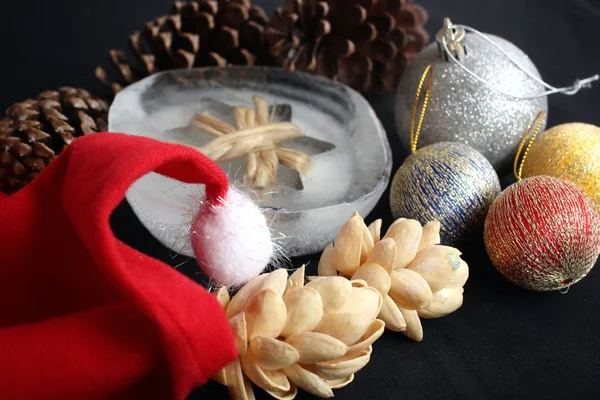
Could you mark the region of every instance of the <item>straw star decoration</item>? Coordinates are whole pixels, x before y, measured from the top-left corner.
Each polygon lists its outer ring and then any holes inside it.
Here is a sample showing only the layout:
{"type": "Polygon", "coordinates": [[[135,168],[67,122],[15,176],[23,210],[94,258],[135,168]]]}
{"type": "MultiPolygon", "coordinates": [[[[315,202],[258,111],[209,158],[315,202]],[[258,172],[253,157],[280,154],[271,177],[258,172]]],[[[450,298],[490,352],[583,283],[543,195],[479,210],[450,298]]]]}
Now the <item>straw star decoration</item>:
{"type": "MultiPolygon", "coordinates": [[[[316,148],[318,153],[323,153],[335,147],[331,144],[306,136],[298,126],[288,121],[280,122],[275,121],[275,113],[279,110],[275,106],[270,107],[264,98],[257,96],[253,96],[254,108],[238,106],[232,108],[236,127],[202,112],[195,114],[191,122],[192,126],[199,128],[217,138],[204,146],[195,148],[214,161],[226,161],[241,157],[246,157],[246,170],[244,178],[244,185],[260,190],[270,189],[276,185],[277,173],[280,164],[288,167],[297,173],[300,177],[305,176],[312,168],[312,162],[310,156],[303,152],[281,146],[282,142],[300,138],[304,138],[309,147],[316,148]]],[[[303,189],[302,181],[295,189],[303,189]]]]}

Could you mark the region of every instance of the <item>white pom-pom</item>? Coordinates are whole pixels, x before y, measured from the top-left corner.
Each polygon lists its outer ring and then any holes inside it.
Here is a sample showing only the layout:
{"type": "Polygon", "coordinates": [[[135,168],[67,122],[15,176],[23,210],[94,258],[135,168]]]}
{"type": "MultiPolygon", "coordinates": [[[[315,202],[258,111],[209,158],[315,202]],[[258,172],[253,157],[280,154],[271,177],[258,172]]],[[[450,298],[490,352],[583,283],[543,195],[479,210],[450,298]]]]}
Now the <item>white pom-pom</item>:
{"type": "Polygon", "coordinates": [[[258,207],[244,194],[230,186],[227,197],[217,204],[206,204],[201,208],[192,225],[191,244],[199,264],[210,279],[217,284],[236,287],[244,284],[261,273],[266,267],[273,256],[274,248],[265,218],[258,207]]]}

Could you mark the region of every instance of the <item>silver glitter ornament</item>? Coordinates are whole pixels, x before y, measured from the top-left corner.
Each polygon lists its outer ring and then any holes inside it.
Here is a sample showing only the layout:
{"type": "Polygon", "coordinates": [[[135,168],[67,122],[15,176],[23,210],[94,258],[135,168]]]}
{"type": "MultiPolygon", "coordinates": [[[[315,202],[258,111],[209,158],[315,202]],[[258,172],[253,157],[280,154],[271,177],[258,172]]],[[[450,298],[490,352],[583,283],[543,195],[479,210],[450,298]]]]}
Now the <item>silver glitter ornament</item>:
{"type": "Polygon", "coordinates": [[[406,218],[415,219],[424,224],[437,219],[441,224],[441,238],[443,244],[458,246],[468,237],[482,229],[489,208],[501,190],[498,176],[489,161],[481,154],[469,146],[455,142],[439,142],[419,149],[407,158],[395,174],[390,190],[390,204],[394,218],[406,218]]]}
{"type": "MultiPolygon", "coordinates": [[[[433,65],[433,79],[428,106],[425,115],[421,132],[420,146],[445,141],[464,143],[479,151],[489,160],[497,171],[504,173],[511,166],[521,138],[538,112],[548,110],[547,95],[524,101],[495,91],[468,74],[457,63],[447,59],[436,43],[431,43],[407,66],[399,84],[395,116],[401,142],[406,149],[410,149],[410,134],[411,114],[417,86],[427,66],[433,65]]],[[[516,66],[506,55],[534,76],[541,77],[535,66],[525,53],[511,43],[499,37],[487,34],[488,38],[498,45],[506,54],[505,56],[482,37],[472,33],[466,33],[459,43],[465,48],[459,47],[459,59],[464,66],[487,82],[517,97],[524,97],[542,93],[544,88],[516,66]]]]}

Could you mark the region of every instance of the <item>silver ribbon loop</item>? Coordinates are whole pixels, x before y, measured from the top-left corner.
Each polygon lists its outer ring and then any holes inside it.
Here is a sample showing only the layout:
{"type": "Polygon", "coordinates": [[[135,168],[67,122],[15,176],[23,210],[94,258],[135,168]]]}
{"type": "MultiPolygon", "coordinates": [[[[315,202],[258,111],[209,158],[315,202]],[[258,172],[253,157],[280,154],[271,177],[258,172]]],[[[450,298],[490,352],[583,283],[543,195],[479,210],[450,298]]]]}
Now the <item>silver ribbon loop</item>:
{"type": "Polygon", "coordinates": [[[600,80],[600,75],[597,74],[587,78],[581,79],[577,79],[571,86],[560,88],[554,87],[537,77],[521,65],[496,44],[495,42],[486,35],[469,26],[453,24],[447,19],[444,22],[444,29],[441,31],[450,32],[469,32],[479,36],[489,43],[509,60],[520,70],[547,90],[541,93],[527,96],[514,95],[494,86],[476,74],[463,64],[460,60],[462,54],[456,52],[456,42],[452,37],[445,34],[439,34],[438,39],[447,58],[455,63],[469,75],[489,88],[506,96],[521,100],[530,100],[558,93],[565,95],[574,95],[584,88],[590,88],[593,82],[600,80]]]}

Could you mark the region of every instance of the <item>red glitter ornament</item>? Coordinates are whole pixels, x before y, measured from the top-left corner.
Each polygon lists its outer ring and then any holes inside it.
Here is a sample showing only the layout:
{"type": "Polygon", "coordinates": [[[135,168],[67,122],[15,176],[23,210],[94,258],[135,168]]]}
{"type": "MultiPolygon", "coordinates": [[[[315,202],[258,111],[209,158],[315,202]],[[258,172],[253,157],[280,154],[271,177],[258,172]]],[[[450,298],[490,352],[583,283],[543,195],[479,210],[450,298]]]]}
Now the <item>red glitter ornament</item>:
{"type": "Polygon", "coordinates": [[[540,291],[551,291],[569,287],[584,278],[593,267],[600,253],[600,216],[592,201],[583,191],[573,184],[557,178],[546,176],[537,176],[517,182],[508,188],[495,200],[490,209],[485,223],[484,238],[487,251],[496,269],[510,281],[526,289],[540,291]]]}

